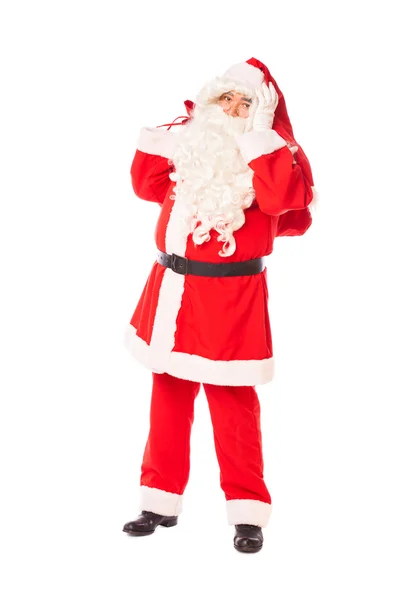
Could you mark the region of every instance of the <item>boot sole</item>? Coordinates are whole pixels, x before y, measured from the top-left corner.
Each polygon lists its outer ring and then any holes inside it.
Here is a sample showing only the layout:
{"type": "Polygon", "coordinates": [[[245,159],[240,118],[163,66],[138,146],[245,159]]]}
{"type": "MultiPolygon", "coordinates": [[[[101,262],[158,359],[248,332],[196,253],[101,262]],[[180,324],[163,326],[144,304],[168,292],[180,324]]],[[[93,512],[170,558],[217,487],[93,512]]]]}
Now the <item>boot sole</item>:
{"type": "Polygon", "coordinates": [[[255,553],[261,550],[262,549],[262,545],[258,547],[240,547],[234,544],[234,548],[238,551],[244,553],[255,553]]]}
{"type": "Polygon", "coordinates": [[[149,531],[148,532],[138,531],[127,530],[123,529],[123,532],[136,537],[141,536],[145,536],[153,534],[155,530],[149,531]]]}

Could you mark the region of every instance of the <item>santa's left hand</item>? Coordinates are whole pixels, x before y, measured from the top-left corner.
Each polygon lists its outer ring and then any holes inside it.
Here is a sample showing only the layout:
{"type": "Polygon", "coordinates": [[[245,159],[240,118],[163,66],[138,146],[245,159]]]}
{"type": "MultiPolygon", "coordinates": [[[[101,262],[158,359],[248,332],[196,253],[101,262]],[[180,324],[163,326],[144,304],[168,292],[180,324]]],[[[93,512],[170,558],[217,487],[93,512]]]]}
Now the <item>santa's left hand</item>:
{"type": "Polygon", "coordinates": [[[278,95],[274,87],[272,82],[270,82],[268,87],[264,82],[262,85],[262,91],[256,89],[256,92],[258,100],[258,105],[253,118],[253,129],[257,131],[264,131],[272,128],[275,110],[278,103],[278,95]]]}

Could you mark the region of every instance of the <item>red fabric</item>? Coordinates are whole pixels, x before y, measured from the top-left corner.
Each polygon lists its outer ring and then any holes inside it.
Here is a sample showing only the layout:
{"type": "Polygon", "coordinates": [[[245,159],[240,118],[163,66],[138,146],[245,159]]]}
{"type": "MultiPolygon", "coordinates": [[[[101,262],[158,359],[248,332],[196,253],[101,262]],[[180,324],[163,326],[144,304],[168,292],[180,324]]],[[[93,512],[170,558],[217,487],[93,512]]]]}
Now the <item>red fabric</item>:
{"type": "Polygon", "coordinates": [[[267,296],[266,271],[251,278],[246,276],[220,278],[187,276],[180,310],[178,314],[174,351],[198,355],[214,360],[229,361],[234,360],[260,360],[271,357],[273,353],[270,325],[267,306],[267,296]]]}
{"type": "Polygon", "coordinates": [[[155,262],[149,275],[130,322],[137,329],[137,335],[148,344],[150,344],[154,321],[157,307],[157,303],[165,267],[162,266],[155,262]]]}
{"type": "Polygon", "coordinates": [[[172,182],[169,178],[169,174],[175,169],[168,163],[168,159],[162,156],[148,154],[137,149],[132,163],[130,172],[132,185],[135,195],[144,200],[162,203],[168,188],[172,182]]]}
{"type": "Polygon", "coordinates": [[[290,236],[303,235],[312,224],[312,217],[308,207],[300,210],[292,210],[283,214],[279,218],[276,236],[290,236]]]}
{"type": "Polygon", "coordinates": [[[301,209],[307,207],[313,199],[313,191],[299,164],[293,164],[293,156],[287,146],[273,152],[253,159],[249,164],[250,168],[254,171],[253,180],[253,185],[259,205],[262,211],[268,214],[278,216],[288,211],[301,209]]]}
{"type": "MultiPolygon", "coordinates": [[[[267,270],[260,274],[249,277],[216,278],[185,276],[185,285],[181,308],[178,314],[174,351],[198,355],[214,360],[248,360],[269,358],[273,356],[273,347],[268,308],[267,270]]],[[[244,224],[235,234],[237,247],[233,256],[224,258],[217,255],[222,246],[217,240],[218,233],[212,229],[210,241],[195,247],[191,233],[187,239],[186,254],[188,258],[210,262],[220,262],[243,261],[272,254],[274,238],[278,235],[300,235],[311,223],[308,209],[300,216],[300,208],[311,201],[312,192],[298,165],[291,166],[291,152],[286,147],[273,153],[256,158],[249,164],[256,174],[253,179],[257,196],[251,207],[245,211],[246,219],[244,224]],[[298,210],[287,212],[289,205],[298,210]]],[[[158,202],[162,207],[155,229],[155,246],[166,252],[165,237],[173,202],[170,196],[175,183],[168,178],[172,168],[167,158],[147,154],[137,150],[132,165],[131,172],[133,188],[141,199],[158,202]]],[[[165,268],[155,262],[130,322],[137,330],[139,336],[150,344],[161,281],[165,268]]]]}
{"type": "MultiPolygon", "coordinates": [[[[217,361],[250,360],[262,360],[274,356],[268,308],[267,269],[255,276],[221,278],[185,276],[184,292],[177,317],[173,351],[202,357],[217,361]]],[[[236,251],[232,256],[224,258],[217,254],[223,245],[217,240],[218,232],[211,230],[211,239],[203,245],[195,246],[190,232],[187,239],[185,256],[190,259],[212,262],[242,261],[270,255],[273,250],[274,239],[278,236],[302,235],[310,227],[312,220],[309,206],[313,197],[313,179],[307,158],[294,136],[282,93],[266,67],[254,58],[249,63],[263,70],[267,82],[272,81],[278,93],[279,99],[274,121],[274,128],[283,138],[299,147],[294,165],[292,153],[285,147],[251,160],[249,166],[253,171],[253,185],[256,192],[255,202],[245,211],[246,223],[235,233],[236,251]]],[[[131,167],[131,179],[134,192],[141,199],[158,203],[161,208],[154,235],[156,247],[166,252],[166,232],[174,203],[170,196],[176,183],[168,178],[174,167],[169,158],[136,150],[131,167]]],[[[140,338],[150,345],[160,288],[165,269],[155,261],[131,320],[140,338]]],[[[195,104],[187,99],[185,105],[189,118],[195,104]]],[[[166,130],[165,135],[174,135],[166,130]]]]}
{"type": "MultiPolygon", "coordinates": [[[[271,497],[263,478],[264,465],[263,460],[259,400],[254,386],[219,386],[208,384],[203,384],[209,407],[213,428],[215,448],[220,469],[220,484],[227,500],[248,499],[271,503],[271,497]]],[[[194,415],[194,402],[200,390],[200,383],[179,379],[165,373],[161,374],[152,372],[153,383],[150,412],[150,427],[142,461],[140,481],[141,485],[182,495],[189,479],[190,463],[190,438],[194,415]]]]}
{"type": "Polygon", "coordinates": [[[294,136],[293,129],[289,117],[284,96],[276,81],[272,76],[268,68],[260,61],[254,58],[250,58],[245,62],[259,69],[263,72],[266,85],[272,82],[278,94],[278,104],[274,114],[273,129],[287,141],[294,145],[298,146],[298,150],[296,153],[296,160],[300,166],[310,186],[314,185],[311,167],[307,157],[303,149],[294,136]]]}
{"type": "MultiPolygon", "coordinates": [[[[267,269],[258,275],[220,278],[186,275],[181,307],[177,319],[174,351],[194,354],[214,360],[246,360],[271,358],[273,354],[272,336],[268,311],[267,269]]],[[[196,247],[190,233],[187,240],[186,253],[187,258],[209,262],[222,262],[241,261],[268,255],[272,250],[278,218],[263,213],[256,202],[246,210],[246,222],[235,234],[237,248],[234,256],[223,258],[217,255],[222,243],[217,241],[218,233],[212,230],[210,242],[196,247]]],[[[165,268],[154,261],[152,269],[130,322],[137,330],[139,336],[150,344],[160,286],[165,268]]],[[[171,181],[171,187],[165,197],[157,223],[155,233],[156,247],[166,252],[165,237],[173,202],[169,197],[175,184],[171,181]]],[[[149,179],[143,176],[144,182],[149,179]]]]}
{"type": "MultiPolygon", "coordinates": [[[[273,354],[272,340],[268,309],[267,270],[262,273],[251,277],[218,278],[186,276],[181,309],[178,314],[174,351],[200,355],[215,360],[238,360],[270,358],[273,354]]],[[[274,234],[277,225],[277,218],[262,213],[256,203],[246,211],[246,222],[235,234],[237,245],[235,260],[245,260],[271,254],[274,234]]],[[[154,262],[152,269],[131,320],[131,324],[137,329],[137,333],[149,345],[156,311],[158,296],[165,267],[154,262]]],[[[195,247],[192,236],[188,236],[186,251],[186,257],[209,262],[230,262],[233,257],[221,258],[217,253],[221,246],[217,240],[218,232],[212,231],[210,241],[203,245],[195,247]]],[[[165,237],[170,213],[173,203],[167,193],[157,224],[155,234],[156,246],[165,252],[165,237]]]]}

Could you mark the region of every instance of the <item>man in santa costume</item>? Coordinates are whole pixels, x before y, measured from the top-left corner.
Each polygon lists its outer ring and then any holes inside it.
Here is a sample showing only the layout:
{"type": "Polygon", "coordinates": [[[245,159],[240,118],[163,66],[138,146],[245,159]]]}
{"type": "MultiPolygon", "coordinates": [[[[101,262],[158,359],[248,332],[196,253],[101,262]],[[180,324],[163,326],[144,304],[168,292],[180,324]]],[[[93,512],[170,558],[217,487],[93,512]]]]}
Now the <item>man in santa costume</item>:
{"type": "Polygon", "coordinates": [[[185,101],[189,117],[164,129],[147,127],[141,129],[131,171],[133,189],[137,197],[161,205],[155,232],[155,250],[154,263],[127,330],[125,343],[132,355],[152,372],[150,429],[143,457],[140,482],[140,515],[122,529],[133,535],[152,534],[158,525],[169,527],[177,524],[189,475],[190,461],[190,436],[194,415],[194,403],[202,384],[209,406],[220,473],[221,487],[225,495],[228,523],[235,526],[234,547],[241,552],[255,552],[261,549],[263,541],[262,528],[266,527],[271,511],[271,497],[263,478],[263,460],[259,401],[255,386],[269,382],[273,376],[274,362],[268,308],[267,270],[262,257],[271,254],[276,236],[303,235],[312,223],[310,207],[317,202],[309,160],[294,137],[283,94],[266,66],[255,58],[233,65],[222,75],[206,83],[194,102],[185,101]]]}

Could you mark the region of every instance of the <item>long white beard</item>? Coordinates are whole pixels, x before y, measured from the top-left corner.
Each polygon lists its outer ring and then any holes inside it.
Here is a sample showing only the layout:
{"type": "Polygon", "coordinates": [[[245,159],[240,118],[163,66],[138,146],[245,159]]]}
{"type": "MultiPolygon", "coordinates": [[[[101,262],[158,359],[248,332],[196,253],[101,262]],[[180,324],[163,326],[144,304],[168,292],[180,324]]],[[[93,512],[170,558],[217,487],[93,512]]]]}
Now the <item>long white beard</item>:
{"type": "Polygon", "coordinates": [[[173,198],[179,205],[182,216],[193,235],[194,245],[201,244],[210,240],[210,231],[213,227],[219,234],[217,240],[223,242],[223,248],[217,253],[223,257],[231,256],[235,252],[236,244],[233,232],[239,229],[245,222],[244,210],[252,204],[255,194],[252,185],[253,172],[242,157],[234,136],[244,133],[248,119],[227,115],[217,103],[207,105],[196,105],[191,119],[179,134],[179,144],[170,162],[175,165],[176,172],[170,174],[171,180],[176,181],[173,198]]]}

